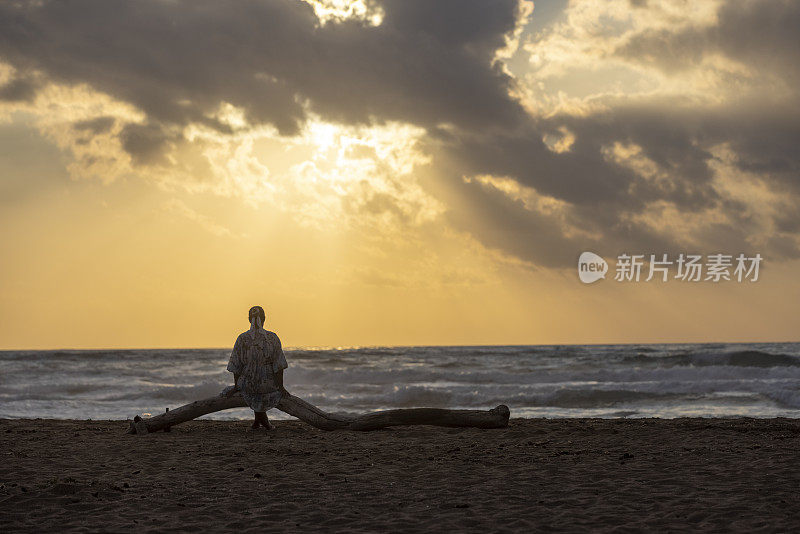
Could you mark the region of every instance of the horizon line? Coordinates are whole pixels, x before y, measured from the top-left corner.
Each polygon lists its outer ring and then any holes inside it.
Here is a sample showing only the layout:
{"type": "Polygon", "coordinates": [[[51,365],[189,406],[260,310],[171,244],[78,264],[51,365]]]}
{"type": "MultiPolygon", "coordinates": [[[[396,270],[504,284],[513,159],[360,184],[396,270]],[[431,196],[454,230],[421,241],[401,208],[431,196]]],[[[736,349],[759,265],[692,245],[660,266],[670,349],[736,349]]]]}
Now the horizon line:
{"type": "MultiPolygon", "coordinates": [[[[779,340],[775,341],[682,341],[660,342],[603,342],[581,343],[534,343],[530,344],[522,343],[498,344],[425,344],[391,345],[368,344],[358,345],[304,345],[282,347],[287,351],[306,350],[344,350],[378,348],[416,348],[439,347],[462,347],[466,348],[479,347],[550,347],[573,346],[619,346],[642,345],[715,345],[720,344],[729,345],[786,344],[800,343],[800,340],[779,340]]],[[[0,352],[21,352],[72,351],[131,351],[140,350],[145,351],[168,350],[231,350],[231,347],[197,347],[171,346],[157,347],[150,346],[146,347],[107,347],[85,348],[67,347],[45,348],[0,348],[0,352]]]]}

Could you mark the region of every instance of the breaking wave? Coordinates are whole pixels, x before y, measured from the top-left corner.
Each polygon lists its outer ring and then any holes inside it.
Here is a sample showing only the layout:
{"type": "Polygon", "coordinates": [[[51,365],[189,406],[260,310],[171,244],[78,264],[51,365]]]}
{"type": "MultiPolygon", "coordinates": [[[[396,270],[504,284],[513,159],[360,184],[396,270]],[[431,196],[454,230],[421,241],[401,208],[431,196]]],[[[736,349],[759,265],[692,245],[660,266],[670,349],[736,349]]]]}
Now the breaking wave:
{"type": "MultiPolygon", "coordinates": [[[[422,406],[462,408],[485,408],[507,403],[515,416],[656,416],[660,417],[740,415],[761,417],[800,416],[800,344],[617,345],[591,346],[380,347],[286,350],[290,366],[284,377],[289,390],[326,410],[352,413],[380,409],[422,406]]],[[[225,367],[230,351],[221,349],[175,350],[51,351],[0,351],[0,417],[122,418],[144,412],[156,412],[217,394],[233,381],[225,367]]],[[[212,415],[220,418],[248,416],[247,409],[212,415]]]]}

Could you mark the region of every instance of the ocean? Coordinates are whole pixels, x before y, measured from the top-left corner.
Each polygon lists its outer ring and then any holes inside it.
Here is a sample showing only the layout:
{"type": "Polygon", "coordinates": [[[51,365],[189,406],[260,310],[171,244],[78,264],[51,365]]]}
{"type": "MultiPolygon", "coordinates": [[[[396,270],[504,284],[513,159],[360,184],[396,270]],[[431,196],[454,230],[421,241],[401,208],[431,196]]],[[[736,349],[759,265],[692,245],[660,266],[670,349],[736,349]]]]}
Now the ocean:
{"type": "MultiPolygon", "coordinates": [[[[287,349],[286,387],[289,391],[327,411],[349,413],[405,407],[490,408],[502,403],[510,406],[512,417],[661,417],[800,417],[800,343],[762,343],[758,344],[663,344],[625,345],[367,347],[287,349]]],[[[138,414],[153,414],[217,394],[233,380],[225,369],[231,349],[158,349],[150,350],[65,350],[0,352],[0,418],[126,419],[138,414]]],[[[216,419],[240,419],[252,417],[248,409],[236,409],[205,416],[216,419]]],[[[291,418],[276,410],[269,411],[270,417],[291,418]]]]}

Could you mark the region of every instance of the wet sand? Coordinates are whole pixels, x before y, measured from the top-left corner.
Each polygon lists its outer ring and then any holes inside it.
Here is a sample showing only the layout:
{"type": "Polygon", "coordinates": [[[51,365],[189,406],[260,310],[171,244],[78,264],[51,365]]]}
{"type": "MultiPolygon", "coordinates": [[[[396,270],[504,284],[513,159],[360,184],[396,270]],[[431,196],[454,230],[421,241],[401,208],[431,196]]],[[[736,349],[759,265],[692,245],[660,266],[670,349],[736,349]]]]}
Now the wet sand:
{"type": "Polygon", "coordinates": [[[555,531],[677,531],[681,530],[786,532],[800,529],[800,421],[788,419],[562,420],[512,419],[507,429],[493,430],[407,427],[371,432],[322,432],[300,422],[276,421],[276,432],[249,431],[247,422],[192,421],[173,428],[171,432],[138,436],[125,434],[128,425],[125,421],[0,420],[0,530],[5,532],[80,531],[309,531],[526,532],[532,529],[555,531]]]}

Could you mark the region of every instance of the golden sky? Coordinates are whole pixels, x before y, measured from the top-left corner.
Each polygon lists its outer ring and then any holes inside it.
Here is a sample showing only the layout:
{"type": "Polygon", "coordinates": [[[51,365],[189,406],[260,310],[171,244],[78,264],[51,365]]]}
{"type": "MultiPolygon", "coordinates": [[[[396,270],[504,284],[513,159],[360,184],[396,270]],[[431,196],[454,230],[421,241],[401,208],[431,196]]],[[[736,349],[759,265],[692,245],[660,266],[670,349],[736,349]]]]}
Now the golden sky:
{"type": "Polygon", "coordinates": [[[539,1],[449,2],[251,0],[233,4],[151,0],[124,4],[85,0],[66,5],[59,2],[6,3],[0,11],[0,348],[224,347],[247,327],[247,308],[261,304],[285,346],[614,343],[797,340],[800,293],[798,60],[795,31],[800,9],[792,2],[539,1]],[[613,259],[622,254],[760,254],[764,258],[758,282],[614,282],[613,259]],[[588,249],[613,263],[608,278],[587,286],[577,279],[576,259],[588,249]]]}

